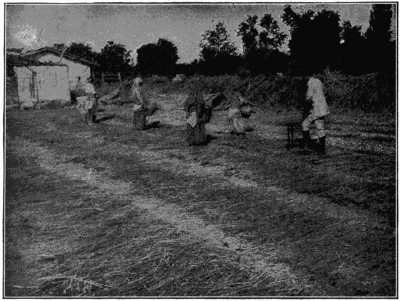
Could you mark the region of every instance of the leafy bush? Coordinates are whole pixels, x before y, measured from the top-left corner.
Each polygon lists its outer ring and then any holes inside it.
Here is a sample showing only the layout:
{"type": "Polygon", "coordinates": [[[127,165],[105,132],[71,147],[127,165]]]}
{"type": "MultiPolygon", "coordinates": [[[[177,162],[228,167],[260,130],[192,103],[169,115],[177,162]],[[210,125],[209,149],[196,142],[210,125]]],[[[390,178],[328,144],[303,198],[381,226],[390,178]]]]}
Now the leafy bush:
{"type": "Polygon", "coordinates": [[[365,74],[360,76],[353,76],[343,75],[339,73],[333,73],[328,71],[321,75],[328,103],[340,108],[346,109],[346,108],[359,110],[365,112],[370,112],[374,111],[378,112],[387,111],[395,112],[395,80],[393,76],[380,73],[365,74]]]}

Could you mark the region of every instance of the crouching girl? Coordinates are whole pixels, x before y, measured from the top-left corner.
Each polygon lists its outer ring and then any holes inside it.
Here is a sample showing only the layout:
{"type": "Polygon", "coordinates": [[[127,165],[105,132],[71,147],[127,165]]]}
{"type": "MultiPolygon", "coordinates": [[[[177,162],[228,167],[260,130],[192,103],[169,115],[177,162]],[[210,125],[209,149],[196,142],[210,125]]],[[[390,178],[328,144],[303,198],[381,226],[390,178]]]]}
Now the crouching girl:
{"type": "Polygon", "coordinates": [[[234,91],[231,97],[230,107],[228,111],[228,120],[232,122],[232,127],[231,134],[244,135],[246,131],[252,129],[247,124],[245,120],[249,118],[254,111],[253,108],[253,104],[242,97],[238,90],[234,90],[234,91]]]}

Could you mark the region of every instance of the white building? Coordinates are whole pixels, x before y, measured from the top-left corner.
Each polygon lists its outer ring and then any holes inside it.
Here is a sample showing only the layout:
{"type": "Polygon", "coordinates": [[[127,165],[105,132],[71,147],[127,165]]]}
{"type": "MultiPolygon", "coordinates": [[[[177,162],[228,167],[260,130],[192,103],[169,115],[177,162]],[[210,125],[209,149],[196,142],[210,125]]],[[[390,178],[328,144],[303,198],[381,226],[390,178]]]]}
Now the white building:
{"type": "Polygon", "coordinates": [[[54,63],[61,64],[68,66],[69,78],[69,86],[71,90],[75,87],[78,77],[81,77],[81,80],[84,81],[91,76],[92,72],[91,68],[98,66],[97,64],[93,63],[81,58],[74,56],[66,55],[54,48],[50,47],[46,47],[35,50],[29,51],[23,54],[22,57],[31,59],[36,60],[40,62],[50,62],[54,63]]]}
{"type": "Polygon", "coordinates": [[[54,101],[59,101],[63,103],[67,103],[71,100],[70,96],[69,77],[68,66],[56,63],[45,63],[37,62],[14,67],[14,69],[16,76],[18,88],[18,101],[21,109],[33,107],[36,104],[54,101]]]}

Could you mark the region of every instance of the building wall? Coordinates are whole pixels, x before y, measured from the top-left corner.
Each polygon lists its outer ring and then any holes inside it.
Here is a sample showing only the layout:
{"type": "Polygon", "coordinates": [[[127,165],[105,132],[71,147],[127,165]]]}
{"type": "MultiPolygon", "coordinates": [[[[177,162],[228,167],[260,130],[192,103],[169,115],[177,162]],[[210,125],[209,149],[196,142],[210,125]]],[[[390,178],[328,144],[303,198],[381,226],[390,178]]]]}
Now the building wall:
{"type": "Polygon", "coordinates": [[[81,81],[84,82],[90,77],[91,73],[90,67],[86,66],[86,65],[63,58],[62,58],[60,62],[60,57],[56,55],[52,54],[45,54],[39,57],[38,56],[38,60],[42,62],[49,62],[60,63],[64,64],[68,66],[69,74],[69,86],[72,91],[75,87],[77,80],[77,76],[81,77],[81,81]]]}
{"type": "Polygon", "coordinates": [[[37,66],[33,68],[37,74],[38,92],[38,96],[40,101],[49,101],[53,100],[70,101],[70,93],[69,76],[68,67],[64,66],[37,66]]]}
{"type": "Polygon", "coordinates": [[[67,66],[30,66],[28,67],[16,67],[15,70],[17,75],[18,89],[18,96],[21,107],[31,107],[38,102],[46,102],[55,100],[65,102],[70,102],[69,74],[67,66]]]}
{"type": "Polygon", "coordinates": [[[18,93],[18,100],[21,108],[28,108],[33,106],[37,101],[37,91],[34,84],[35,81],[33,77],[32,71],[25,67],[15,67],[14,69],[17,77],[18,93]]]}

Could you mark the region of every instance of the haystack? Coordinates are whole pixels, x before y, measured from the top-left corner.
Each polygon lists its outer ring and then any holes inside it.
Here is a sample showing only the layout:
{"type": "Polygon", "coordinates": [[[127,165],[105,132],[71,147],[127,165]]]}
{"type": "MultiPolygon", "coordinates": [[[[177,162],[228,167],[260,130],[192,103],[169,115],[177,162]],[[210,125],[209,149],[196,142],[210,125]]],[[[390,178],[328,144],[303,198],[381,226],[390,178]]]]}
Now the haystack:
{"type": "Polygon", "coordinates": [[[180,83],[184,81],[186,77],[184,74],[177,74],[173,79],[172,81],[175,83],[180,83]]]}

